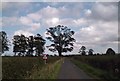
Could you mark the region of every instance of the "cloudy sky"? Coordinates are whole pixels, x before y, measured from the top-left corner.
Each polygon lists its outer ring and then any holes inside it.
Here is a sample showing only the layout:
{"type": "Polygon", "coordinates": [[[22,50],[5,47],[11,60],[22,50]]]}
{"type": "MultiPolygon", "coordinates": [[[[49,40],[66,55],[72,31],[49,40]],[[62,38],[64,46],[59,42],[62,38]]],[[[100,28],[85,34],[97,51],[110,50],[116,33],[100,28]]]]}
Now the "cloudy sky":
{"type": "MultiPolygon", "coordinates": [[[[52,26],[55,26],[59,24],[66,26],[67,26],[73,30],[75,31],[74,39],[75,38],[76,39],[76,43],[74,44],[74,48],[73,52],[67,54],[78,53],[80,47],[83,45],[87,47],[87,50],[91,48],[94,49],[95,53],[99,52],[100,53],[105,53],[106,49],[110,47],[114,49],[117,53],[118,48],[117,44],[118,40],[118,3],[116,2],[8,2],[6,1],[6,2],[2,2],[2,14],[0,17],[0,27],[2,27],[2,30],[6,31],[10,40],[12,39],[13,35],[20,34],[18,35],[23,34],[26,36],[35,35],[38,33],[40,33],[45,39],[45,35],[46,29],[52,26]]],[[[51,52],[49,52],[46,48],[45,53],[54,54],[51,52]]],[[[49,43],[48,40],[46,45],[49,45],[50,41],[49,43]]],[[[12,51],[12,50],[13,49],[9,50],[12,51]]]]}

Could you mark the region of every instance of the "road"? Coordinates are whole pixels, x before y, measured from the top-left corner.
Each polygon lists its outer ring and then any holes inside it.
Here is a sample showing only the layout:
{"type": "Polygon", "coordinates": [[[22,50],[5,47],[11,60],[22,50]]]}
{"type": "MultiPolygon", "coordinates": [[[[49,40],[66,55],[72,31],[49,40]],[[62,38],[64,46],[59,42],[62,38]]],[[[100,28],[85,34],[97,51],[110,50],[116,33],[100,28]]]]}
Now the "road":
{"type": "Polygon", "coordinates": [[[72,63],[69,59],[64,59],[63,63],[61,67],[60,72],[58,75],[58,79],[92,79],[92,78],[88,76],[85,72],[72,63]]]}

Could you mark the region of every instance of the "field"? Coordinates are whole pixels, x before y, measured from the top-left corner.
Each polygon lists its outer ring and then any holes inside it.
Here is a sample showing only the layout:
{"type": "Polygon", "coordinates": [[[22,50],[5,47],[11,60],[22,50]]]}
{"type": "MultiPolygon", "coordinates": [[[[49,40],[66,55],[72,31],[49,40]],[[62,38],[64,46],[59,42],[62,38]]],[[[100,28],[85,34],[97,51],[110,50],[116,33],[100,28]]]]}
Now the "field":
{"type": "Polygon", "coordinates": [[[2,57],[2,75],[3,79],[42,79],[47,78],[45,79],[49,78],[48,79],[52,78],[52,79],[56,78],[56,76],[58,72],[60,67],[60,63],[57,62],[61,62],[61,58],[59,57],[48,57],[47,64],[44,64],[44,60],[43,62],[42,57],[2,57]],[[51,76],[51,70],[53,74],[51,76]],[[53,70],[54,68],[54,72],[53,70]]]}
{"type": "MultiPolygon", "coordinates": [[[[47,64],[44,64],[42,57],[2,57],[2,75],[3,79],[57,79],[57,76],[59,72],[61,65],[63,62],[64,58],[58,57],[50,57],[49,55],[47,62],[47,64]]],[[[112,81],[116,79],[119,79],[120,81],[120,55],[96,55],[94,56],[72,56],[72,58],[68,56],[67,58],[72,60],[74,64],[75,64],[86,72],[90,76],[94,78],[95,79],[104,79],[106,81],[112,81]]]]}
{"type": "Polygon", "coordinates": [[[94,75],[98,78],[99,78],[103,79],[108,80],[110,81],[111,78],[111,81],[113,80],[114,79],[120,79],[120,55],[109,55],[111,56],[107,55],[97,55],[95,56],[76,56],[72,57],[74,58],[74,63],[87,72],[88,74],[93,75],[94,75]]]}

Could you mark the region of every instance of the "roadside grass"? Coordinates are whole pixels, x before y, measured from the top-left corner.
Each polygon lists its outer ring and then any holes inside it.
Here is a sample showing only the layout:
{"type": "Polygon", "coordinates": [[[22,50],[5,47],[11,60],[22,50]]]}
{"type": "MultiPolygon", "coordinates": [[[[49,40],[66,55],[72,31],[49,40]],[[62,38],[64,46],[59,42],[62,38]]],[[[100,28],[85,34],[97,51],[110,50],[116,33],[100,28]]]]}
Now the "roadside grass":
{"type": "MultiPolygon", "coordinates": [[[[97,79],[99,81],[113,81],[113,79],[110,80],[111,75],[104,71],[99,69],[97,69],[89,65],[74,59],[72,59],[72,62],[80,68],[86,73],[94,79],[97,79]]],[[[112,76],[112,78],[113,78],[113,77],[112,76]]]]}
{"type": "MultiPolygon", "coordinates": [[[[59,58],[61,57],[48,57],[48,63],[45,65],[43,60],[42,57],[2,57],[2,79],[25,79],[31,76],[32,75],[34,74],[32,73],[36,74],[34,73],[39,71],[37,70],[41,70],[45,69],[45,71],[41,71],[42,73],[41,73],[44,77],[43,73],[44,74],[46,73],[46,77],[47,75],[48,73],[47,72],[48,70],[46,69],[48,69],[51,70],[53,66],[54,67],[58,67],[60,66],[58,61],[58,66],[56,62],[61,59],[59,58]]],[[[52,73],[52,76],[55,76],[55,74],[53,75],[52,73]]],[[[49,75],[48,77],[46,78],[49,78],[49,75]]]]}
{"type": "Polygon", "coordinates": [[[63,59],[61,57],[61,59],[53,63],[47,64],[43,67],[40,69],[36,69],[34,70],[32,75],[28,78],[26,79],[54,79],[52,80],[57,79],[57,76],[59,72],[62,62],[63,59]]]}
{"type": "Polygon", "coordinates": [[[98,78],[108,81],[118,80],[120,81],[120,55],[96,55],[94,56],[75,56],[73,58],[72,56],[73,60],[77,61],[77,65],[82,69],[84,70],[85,68],[86,73],[87,73],[91,75],[96,76],[98,78]],[[87,71],[86,69],[87,67],[87,71]]]}

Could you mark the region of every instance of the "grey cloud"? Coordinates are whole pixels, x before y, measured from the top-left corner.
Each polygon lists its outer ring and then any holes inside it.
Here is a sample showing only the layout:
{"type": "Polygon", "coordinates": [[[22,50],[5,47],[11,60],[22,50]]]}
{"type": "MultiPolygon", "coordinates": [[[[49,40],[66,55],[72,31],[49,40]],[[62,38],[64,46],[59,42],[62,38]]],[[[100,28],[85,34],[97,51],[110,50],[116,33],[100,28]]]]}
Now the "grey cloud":
{"type": "Polygon", "coordinates": [[[91,19],[98,20],[111,21],[117,21],[118,17],[118,3],[116,2],[103,2],[99,3],[95,3],[92,8],[92,10],[91,8],[92,13],[90,17],[91,19]]]}

